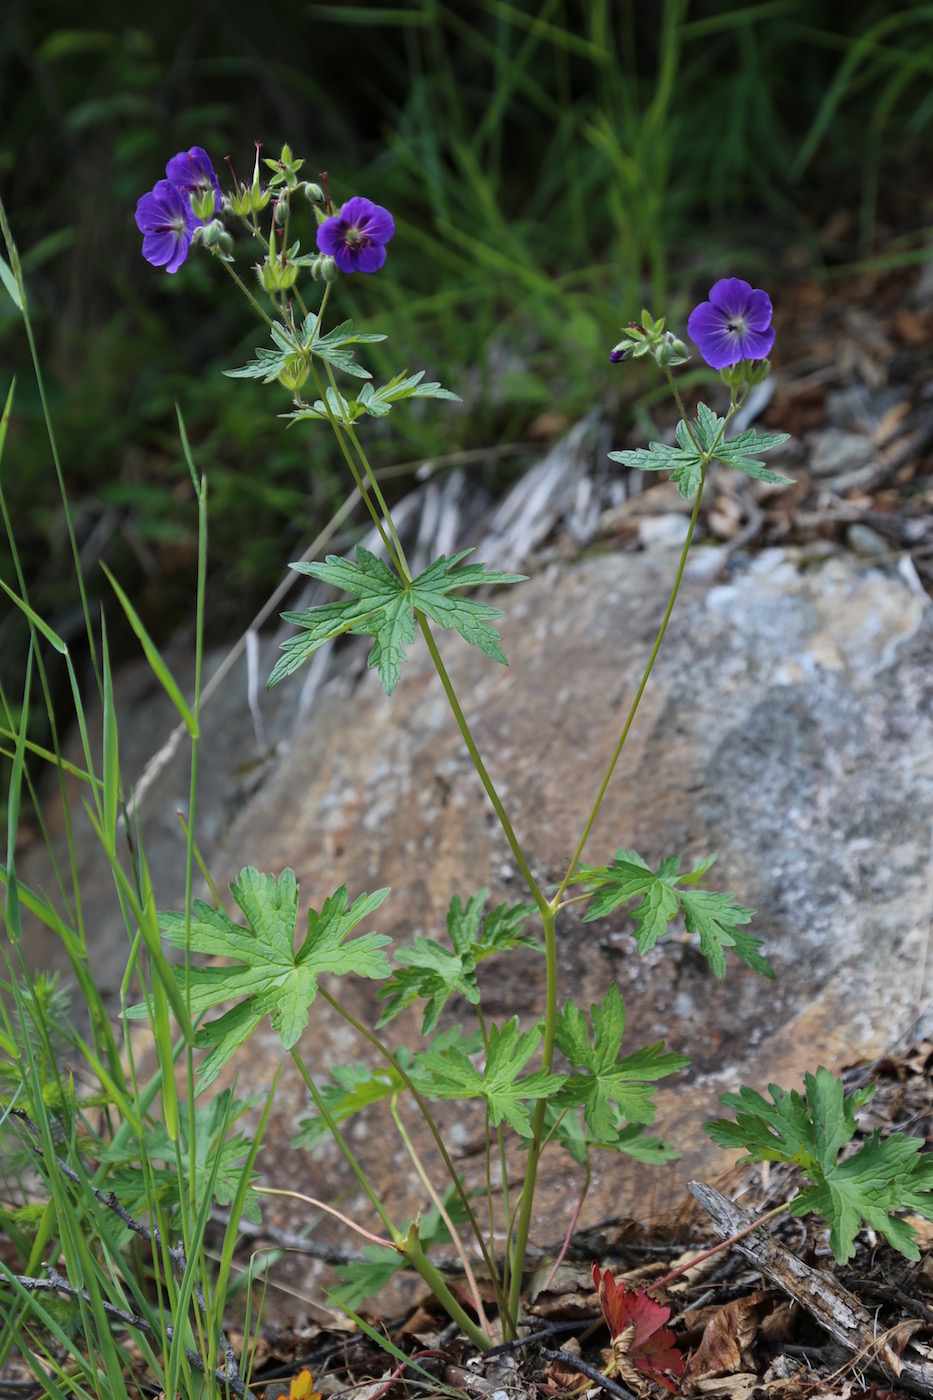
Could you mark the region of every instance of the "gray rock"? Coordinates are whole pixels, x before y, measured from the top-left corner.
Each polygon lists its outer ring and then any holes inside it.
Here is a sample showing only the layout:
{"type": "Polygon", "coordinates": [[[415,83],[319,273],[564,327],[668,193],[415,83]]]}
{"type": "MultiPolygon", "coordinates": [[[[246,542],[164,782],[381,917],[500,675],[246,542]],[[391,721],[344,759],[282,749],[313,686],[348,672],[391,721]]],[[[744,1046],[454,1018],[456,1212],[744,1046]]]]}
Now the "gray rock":
{"type": "Polygon", "coordinates": [[[855,471],[867,464],[876,453],[871,438],[859,433],[850,432],[831,427],[810,434],[810,453],[808,468],[813,477],[826,478],[855,471]]]}
{"type": "MultiPolygon", "coordinates": [[[[719,1113],[718,1096],[742,1085],[799,1085],[803,1071],[880,1053],[923,1010],[931,901],[933,635],[928,601],[911,593],[901,578],[846,555],[809,569],[789,551],[769,550],[727,575],[689,569],[669,633],[585,855],[593,863],[632,846],[653,864],[675,850],[687,861],[719,850],[709,883],[759,910],[753,925],[777,974],[773,984],[732,962],[725,983],[715,981],[680,925],[648,956],[638,959],[624,910],[596,925],[567,910],[559,928],[560,996],[589,1007],[615,981],[626,1000],[625,1052],[662,1038],[694,1060],[689,1071],[658,1091],[658,1129],[684,1152],[681,1162],[659,1171],[600,1154],[582,1222],[651,1212],[676,1202],[688,1177],[716,1175],[729,1161],[704,1138],[701,1123],[719,1113]]],[[[303,910],[346,881],[352,895],[390,883],[394,893],[371,924],[407,943],[417,934],[442,936],[448,901],[488,885],[496,902],[525,894],[423,646],[415,646],[394,697],[385,698],[372,671],[346,667],[322,686],[304,730],[290,733],[288,704],[301,682],[279,686],[264,721],[278,756],[256,767],[242,671],[204,720],[206,777],[199,824],[209,867],[220,886],[246,864],[299,875],[303,910]]],[[[606,554],[551,568],[497,599],[509,669],[497,665],[445,632],[439,643],[477,740],[538,880],[559,881],[626,715],[666,605],[676,562],[664,551],[606,554]]],[[[308,1107],[306,1089],[288,1064],[280,1081],[261,1167],[270,1180],[331,1197],[353,1185],[335,1150],[298,1160],[287,1144],[308,1107]]],[[[140,816],[160,905],[180,908],[182,842],[173,813],[187,792],[183,765],[167,769],[148,795],[140,816]]],[[[481,969],[488,1016],[534,1019],[542,1009],[543,961],[531,951],[481,969]]],[[[389,1120],[375,1112],[353,1141],[401,1216],[422,1203],[389,1120]]],[[[127,941],[87,852],[86,918],[103,980],[119,983],[127,941]]],[[[556,1151],[545,1153],[536,1240],[553,1243],[566,1228],[581,1185],[580,1173],[556,1151]]],[[[317,1002],[305,1042],[307,1063],[323,1075],[333,1063],[371,1058],[369,1048],[329,1007],[317,1002]]],[[[236,1065],[240,1094],[268,1088],[281,1054],[275,1034],[265,1025],[236,1065]]],[[[462,1104],[443,1114],[469,1183],[482,1177],[481,1131],[462,1104]]],[[[152,736],[165,709],[136,699],[131,731],[152,736]]],[[[351,1013],[373,1019],[372,985],[345,991],[351,1013]]],[[[417,1022],[406,1014],[388,1028],[392,1042],[413,1038],[417,1022]]],[[[308,1292],[317,1266],[300,1264],[302,1292],[308,1292]]],[[[289,1204],[279,1222],[296,1229],[296,1207],[289,1204]]],[[[342,1209],[365,1214],[353,1191],[342,1209]]]]}

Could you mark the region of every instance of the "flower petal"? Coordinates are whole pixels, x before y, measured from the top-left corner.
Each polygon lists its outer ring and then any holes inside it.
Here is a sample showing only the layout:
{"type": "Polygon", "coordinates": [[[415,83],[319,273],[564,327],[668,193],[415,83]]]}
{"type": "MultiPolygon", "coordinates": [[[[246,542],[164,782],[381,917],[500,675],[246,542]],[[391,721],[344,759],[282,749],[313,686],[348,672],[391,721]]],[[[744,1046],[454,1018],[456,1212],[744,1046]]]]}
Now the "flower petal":
{"type": "Polygon", "coordinates": [[[355,269],[363,273],[373,273],[379,270],[385,263],[387,254],[384,246],[374,243],[367,247],[360,248],[356,255],[355,269]]]}

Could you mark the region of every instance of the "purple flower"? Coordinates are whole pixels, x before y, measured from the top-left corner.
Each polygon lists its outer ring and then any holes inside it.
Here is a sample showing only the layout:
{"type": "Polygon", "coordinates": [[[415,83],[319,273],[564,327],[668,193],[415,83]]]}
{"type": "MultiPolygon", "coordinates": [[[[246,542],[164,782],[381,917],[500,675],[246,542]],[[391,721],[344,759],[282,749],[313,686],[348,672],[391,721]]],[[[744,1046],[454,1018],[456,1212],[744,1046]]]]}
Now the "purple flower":
{"type": "Polygon", "coordinates": [[[698,304],[688,319],[688,334],[697,345],[705,361],[714,369],[720,370],[744,360],[760,360],[766,358],[774,344],[775,332],[771,326],[772,302],[766,293],[737,278],[719,280],[710,290],[709,301],[698,304]]]}
{"type": "Polygon", "coordinates": [[[168,180],[160,180],[151,191],[139,199],[136,210],[136,223],[143,235],[143,257],[154,266],[165,266],[168,273],[175,273],[186,260],[197,221],[191,209],[188,197],[177,185],[168,180]]]}
{"type": "Polygon", "coordinates": [[[169,160],[166,167],[166,179],[183,191],[186,196],[195,195],[199,200],[212,189],[215,195],[213,213],[218,216],[221,211],[221,190],[219,181],[207,152],[199,146],[194,146],[186,152],[180,152],[169,160]]]}
{"type": "Polygon", "coordinates": [[[382,267],[386,259],[385,245],[394,237],[395,224],[391,214],[384,208],[363,197],[353,197],[345,203],[339,213],[327,219],[317,230],[317,246],[324,254],[333,256],[339,269],[346,273],[360,272],[373,273],[382,267]]]}

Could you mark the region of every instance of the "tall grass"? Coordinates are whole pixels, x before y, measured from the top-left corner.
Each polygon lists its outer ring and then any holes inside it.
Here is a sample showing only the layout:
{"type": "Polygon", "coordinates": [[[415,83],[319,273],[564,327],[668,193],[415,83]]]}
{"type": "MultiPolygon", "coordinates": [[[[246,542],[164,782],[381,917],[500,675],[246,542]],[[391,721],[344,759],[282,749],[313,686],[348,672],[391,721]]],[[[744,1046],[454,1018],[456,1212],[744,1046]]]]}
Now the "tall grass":
{"type": "MultiPolygon", "coordinates": [[[[4,1184],[0,1220],[15,1257],[0,1260],[0,1367],[15,1351],[29,1366],[44,1393],[57,1397],[121,1397],[129,1394],[136,1347],[156,1386],[169,1395],[244,1394],[244,1383],[223,1328],[237,1223],[245,1211],[256,1213],[250,1187],[272,1091],[250,1139],[233,1128],[246,1106],[227,1092],[206,1110],[195,1108],[192,1065],[194,1032],[186,1001],[171,974],[162,949],[144,849],[137,829],[128,832],[127,793],[120,770],[118,725],[106,628],[95,629],[85,600],[87,640],[103,715],[99,763],[68,645],[31,605],[2,488],[0,504],[19,585],[5,590],[27,621],[30,637],[21,702],[15,712],[9,702],[0,732],[9,764],[6,859],[1,868],[3,934],[0,985],[0,1164],[4,1184]],[[30,891],[16,879],[16,844],[23,792],[31,786],[27,757],[81,780],[86,808],[114,880],[114,906],[127,928],[127,964],[121,987],[121,1016],[113,1024],[97,985],[85,935],[71,833],[70,790],[60,783],[72,869],[60,873],[58,899],[30,891]],[[67,672],[84,764],[65,764],[53,723],[51,751],[30,741],[28,719],[36,688],[48,704],[50,671],[59,666],[67,672]],[[62,940],[86,1012],[86,1033],[70,1025],[64,997],[26,958],[24,916],[43,923],[62,940]],[[128,1008],[141,995],[153,1047],[147,1078],[141,1078],[129,1032],[128,1008]],[[219,1269],[208,1266],[205,1237],[215,1200],[230,1206],[219,1269]],[[181,1093],[175,1085],[178,1060],[184,1068],[181,1093]]],[[[156,676],[178,707],[192,739],[188,833],[192,833],[197,791],[198,702],[206,556],[206,488],[187,453],[199,525],[199,584],[196,597],[197,677],[194,702],[189,705],[118,584],[113,584],[156,676]]],[[[34,351],[29,301],[17,251],[3,215],[4,279],[34,351]]],[[[71,532],[71,512],[46,405],[46,421],[65,519],[71,532]]],[[[0,481],[7,426],[16,402],[10,387],[0,431],[0,481]]],[[[86,599],[76,548],[74,588],[86,599]]],[[[188,835],[187,864],[189,897],[194,836],[188,835]]],[[[41,398],[45,399],[38,359],[34,366],[41,398]]]]}

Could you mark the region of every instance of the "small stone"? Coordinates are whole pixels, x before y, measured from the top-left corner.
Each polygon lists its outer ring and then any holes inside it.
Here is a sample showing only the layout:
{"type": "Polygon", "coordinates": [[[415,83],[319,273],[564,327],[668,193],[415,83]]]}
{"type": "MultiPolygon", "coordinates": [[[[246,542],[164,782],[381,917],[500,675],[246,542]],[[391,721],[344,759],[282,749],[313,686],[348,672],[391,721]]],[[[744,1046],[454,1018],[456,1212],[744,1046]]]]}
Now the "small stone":
{"type": "Polygon", "coordinates": [[[646,517],[640,520],[638,526],[638,535],[640,543],[647,549],[681,549],[687,536],[689,521],[685,515],[677,514],[666,514],[662,515],[646,517]]]}
{"type": "Polygon", "coordinates": [[[877,558],[888,556],[893,552],[890,544],[880,534],[870,527],[859,523],[855,523],[849,527],[846,533],[847,544],[854,553],[863,558],[877,558]]]}
{"type": "Polygon", "coordinates": [[[828,428],[812,434],[810,440],[811,452],[808,471],[815,477],[823,478],[854,470],[865,465],[874,455],[875,449],[871,439],[861,434],[849,432],[834,428],[828,428]]]}

